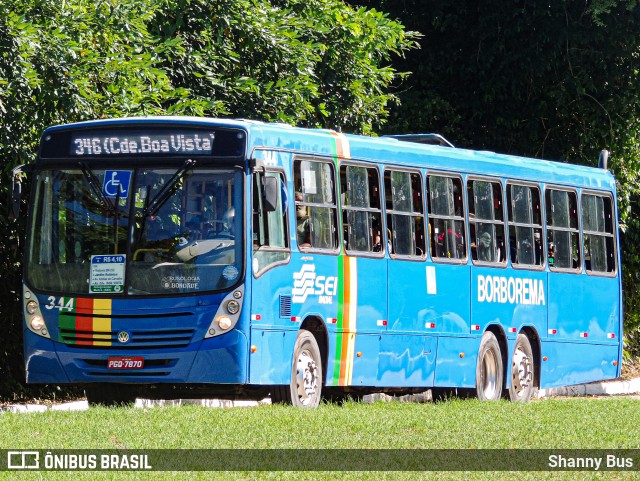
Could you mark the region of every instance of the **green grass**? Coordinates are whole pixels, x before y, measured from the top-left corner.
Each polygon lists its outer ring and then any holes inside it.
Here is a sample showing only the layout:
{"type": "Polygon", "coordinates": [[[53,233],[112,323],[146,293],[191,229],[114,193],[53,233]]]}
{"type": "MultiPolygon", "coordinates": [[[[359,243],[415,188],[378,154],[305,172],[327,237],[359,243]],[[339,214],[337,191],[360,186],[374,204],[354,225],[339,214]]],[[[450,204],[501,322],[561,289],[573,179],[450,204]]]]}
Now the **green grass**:
{"type": "MultiPolygon", "coordinates": [[[[0,415],[0,449],[157,449],[174,448],[193,449],[288,448],[473,449],[524,448],[545,449],[635,449],[640,447],[640,401],[627,398],[594,399],[580,398],[544,400],[523,404],[504,402],[484,403],[474,400],[454,400],[436,404],[392,403],[324,405],[314,411],[277,406],[261,406],[252,408],[213,409],[194,406],[143,409],[123,408],[94,408],[84,412],[67,412],[49,411],[44,413],[0,415]]],[[[435,473],[369,473],[363,472],[341,473],[275,473],[253,472],[218,473],[95,473],[73,473],[87,478],[116,479],[195,479],[199,478],[234,479],[426,479],[435,473]]],[[[591,479],[637,479],[635,472],[597,473],[452,473],[439,473],[439,478],[458,479],[514,479],[591,479]]],[[[30,473],[29,479],[67,479],[66,473],[30,473]]]]}

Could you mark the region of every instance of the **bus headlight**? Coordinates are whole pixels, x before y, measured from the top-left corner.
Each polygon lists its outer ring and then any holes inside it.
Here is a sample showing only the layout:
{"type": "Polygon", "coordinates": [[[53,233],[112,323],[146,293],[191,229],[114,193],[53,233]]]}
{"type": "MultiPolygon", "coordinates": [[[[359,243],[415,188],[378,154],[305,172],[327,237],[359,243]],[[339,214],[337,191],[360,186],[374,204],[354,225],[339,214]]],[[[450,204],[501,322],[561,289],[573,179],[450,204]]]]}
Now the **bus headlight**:
{"type": "Polygon", "coordinates": [[[38,305],[37,305],[36,301],[32,300],[31,300],[27,302],[26,306],[26,310],[28,314],[33,315],[37,312],[38,305]]]}
{"type": "Polygon", "coordinates": [[[240,304],[235,300],[230,300],[229,302],[228,300],[226,307],[229,313],[233,315],[237,314],[239,312],[240,308],[240,304]]]}
{"type": "Polygon", "coordinates": [[[44,320],[39,316],[35,316],[31,318],[30,323],[31,328],[36,331],[40,331],[45,325],[44,320]]]}
{"type": "Polygon", "coordinates": [[[225,330],[229,329],[231,327],[232,323],[231,319],[227,316],[223,315],[223,316],[218,317],[217,321],[220,328],[220,329],[225,330]]]}

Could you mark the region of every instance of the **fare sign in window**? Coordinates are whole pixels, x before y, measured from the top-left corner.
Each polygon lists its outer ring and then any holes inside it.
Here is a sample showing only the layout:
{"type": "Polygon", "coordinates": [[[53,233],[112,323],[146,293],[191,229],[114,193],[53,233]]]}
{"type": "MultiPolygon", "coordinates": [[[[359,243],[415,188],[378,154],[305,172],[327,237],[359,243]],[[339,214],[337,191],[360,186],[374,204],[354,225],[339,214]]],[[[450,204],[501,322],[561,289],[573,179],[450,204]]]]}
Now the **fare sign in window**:
{"type": "Polygon", "coordinates": [[[90,293],[120,293],[124,291],[125,262],[126,256],[122,255],[93,255],[91,258],[90,283],[90,293]]]}

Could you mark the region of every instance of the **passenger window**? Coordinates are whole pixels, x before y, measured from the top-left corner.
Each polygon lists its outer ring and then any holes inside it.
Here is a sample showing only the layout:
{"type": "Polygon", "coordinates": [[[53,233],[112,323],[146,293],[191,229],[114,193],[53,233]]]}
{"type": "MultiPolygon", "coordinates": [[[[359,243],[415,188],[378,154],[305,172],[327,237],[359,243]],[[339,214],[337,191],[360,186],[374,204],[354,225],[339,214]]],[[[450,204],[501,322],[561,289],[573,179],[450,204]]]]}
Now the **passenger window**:
{"type": "Polygon", "coordinates": [[[606,273],[615,271],[615,260],[612,201],[610,197],[591,194],[582,194],[582,216],[583,226],[585,267],[590,273],[606,273]]]}
{"type": "Polygon", "coordinates": [[[341,166],[340,173],[342,204],[342,216],[345,247],[346,252],[373,253],[383,253],[385,243],[381,212],[379,178],[377,169],[355,165],[347,164],[341,166]]]}
{"type": "Polygon", "coordinates": [[[425,228],[423,208],[422,185],[422,179],[419,173],[387,170],[384,177],[386,202],[387,224],[389,231],[391,255],[399,257],[422,257],[426,256],[425,228]]]}
{"type": "Polygon", "coordinates": [[[580,264],[579,233],[577,207],[577,197],[575,192],[562,190],[548,189],[546,193],[547,236],[548,262],[551,269],[579,269],[580,264]]]}
{"type": "Polygon", "coordinates": [[[543,262],[543,244],[541,214],[540,192],[538,188],[530,186],[510,184],[507,189],[507,204],[508,210],[510,255],[512,264],[522,266],[541,266],[543,262]]]}
{"type": "Polygon", "coordinates": [[[487,263],[502,263],[506,261],[503,207],[502,200],[502,190],[500,182],[491,182],[483,180],[470,180],[467,185],[472,258],[474,262],[487,263]]]}
{"type": "Polygon", "coordinates": [[[330,162],[311,160],[299,160],[295,162],[294,174],[295,196],[294,202],[296,213],[296,235],[298,246],[302,250],[311,248],[315,249],[334,250],[338,248],[337,223],[337,207],[335,193],[334,167],[330,162]]]}
{"type": "Polygon", "coordinates": [[[436,259],[452,259],[463,260],[467,258],[466,250],[462,183],[459,178],[435,175],[429,175],[428,180],[429,198],[429,226],[431,241],[431,248],[432,256],[436,259]]]}
{"type": "Polygon", "coordinates": [[[270,266],[288,262],[290,255],[288,241],[286,215],[287,216],[286,194],[284,192],[285,183],[283,174],[278,172],[254,173],[253,180],[253,273],[257,276],[270,266]],[[281,187],[278,192],[276,208],[272,211],[267,210],[264,205],[263,186],[264,177],[274,177],[278,179],[281,187]]]}

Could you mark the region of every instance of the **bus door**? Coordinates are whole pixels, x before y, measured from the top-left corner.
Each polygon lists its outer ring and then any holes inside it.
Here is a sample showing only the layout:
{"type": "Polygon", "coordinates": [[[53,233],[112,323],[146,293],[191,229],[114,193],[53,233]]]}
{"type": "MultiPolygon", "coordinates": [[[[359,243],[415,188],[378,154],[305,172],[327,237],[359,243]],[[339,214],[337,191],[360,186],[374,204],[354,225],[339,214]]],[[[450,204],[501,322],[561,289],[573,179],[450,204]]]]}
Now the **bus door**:
{"type": "Polygon", "coordinates": [[[250,244],[251,259],[251,295],[250,302],[244,302],[251,310],[250,315],[243,316],[250,319],[252,353],[250,354],[249,377],[251,383],[260,384],[288,384],[291,376],[291,358],[299,324],[292,322],[292,290],[294,282],[288,231],[287,200],[284,172],[276,170],[254,173],[251,177],[252,201],[253,205],[249,215],[252,223],[250,244]],[[275,206],[267,206],[265,183],[275,180],[279,186],[275,206]]]}

